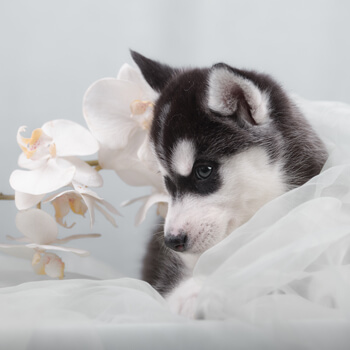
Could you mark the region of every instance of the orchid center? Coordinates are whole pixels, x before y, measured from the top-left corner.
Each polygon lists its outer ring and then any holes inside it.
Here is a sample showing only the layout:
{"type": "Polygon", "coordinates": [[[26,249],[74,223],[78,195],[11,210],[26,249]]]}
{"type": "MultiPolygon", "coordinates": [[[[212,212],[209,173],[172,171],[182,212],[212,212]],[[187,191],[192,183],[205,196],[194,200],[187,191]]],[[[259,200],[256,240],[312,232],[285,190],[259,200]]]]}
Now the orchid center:
{"type": "Polygon", "coordinates": [[[69,228],[74,227],[75,223],[69,226],[63,221],[64,217],[68,215],[71,209],[73,213],[84,216],[88,209],[81,196],[74,193],[67,193],[57,197],[51,202],[54,207],[55,211],[55,216],[56,222],[64,227],[69,228]]]}
{"type": "Polygon", "coordinates": [[[70,197],[68,201],[69,201],[69,205],[71,210],[76,214],[78,214],[84,216],[87,210],[87,207],[85,203],[83,202],[81,197],[72,196],[74,197],[70,197]]]}
{"type": "Polygon", "coordinates": [[[53,144],[50,144],[49,148],[49,152],[52,158],[56,157],[57,152],[56,151],[56,147],[55,143],[51,143],[53,144]]]}
{"type": "Polygon", "coordinates": [[[27,157],[27,158],[31,158],[37,150],[37,149],[40,145],[40,139],[43,133],[42,129],[38,128],[33,131],[31,136],[32,137],[28,138],[21,137],[21,142],[20,147],[27,157]]]}
{"type": "Polygon", "coordinates": [[[137,120],[141,128],[148,131],[149,132],[153,117],[153,109],[154,105],[151,101],[147,101],[135,100],[130,104],[130,109],[132,114],[131,117],[136,117],[135,119],[137,120]],[[142,116],[141,118],[137,118],[138,116],[142,116]],[[145,113],[148,112],[150,113],[145,113]]]}
{"type": "Polygon", "coordinates": [[[22,137],[21,133],[25,131],[27,127],[20,127],[17,134],[17,141],[21,149],[27,158],[32,160],[41,158],[49,154],[53,157],[57,156],[56,155],[56,147],[54,143],[52,143],[52,138],[44,133],[43,129],[39,128],[35,129],[32,133],[30,138],[22,137]]]}

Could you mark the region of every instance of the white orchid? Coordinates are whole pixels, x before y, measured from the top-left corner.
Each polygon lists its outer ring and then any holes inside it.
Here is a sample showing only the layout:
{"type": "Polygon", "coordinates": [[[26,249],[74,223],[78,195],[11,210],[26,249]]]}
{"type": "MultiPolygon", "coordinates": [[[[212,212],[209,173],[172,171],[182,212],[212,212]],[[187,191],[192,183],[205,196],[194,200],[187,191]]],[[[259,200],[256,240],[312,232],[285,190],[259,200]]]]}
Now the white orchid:
{"type": "Polygon", "coordinates": [[[68,228],[72,227],[74,224],[69,226],[62,219],[71,211],[76,214],[84,216],[87,211],[89,210],[91,227],[93,226],[95,219],[95,208],[102,213],[109,222],[116,227],[117,226],[114,217],[110,214],[119,215],[121,214],[108,202],[99,197],[96,193],[84,186],[73,181],[74,190],[67,190],[57,194],[55,194],[47,198],[45,202],[51,202],[55,209],[55,217],[57,222],[61,225],[68,228]]]}
{"type": "Polygon", "coordinates": [[[23,247],[33,251],[33,255],[32,264],[36,272],[41,274],[45,273],[52,277],[63,277],[64,265],[59,257],[55,254],[45,252],[49,250],[75,253],[81,256],[86,256],[90,253],[84,250],[73,248],[54,245],[61,244],[77,239],[84,238],[91,238],[100,237],[100,234],[86,234],[74,235],[61,239],[57,239],[58,229],[56,222],[50,215],[43,211],[38,209],[30,209],[18,212],[16,218],[16,225],[18,229],[24,236],[19,238],[15,238],[11,236],[7,236],[8,239],[20,243],[24,243],[24,245],[14,244],[0,244],[1,249],[18,251],[18,247],[23,247]]]}
{"type": "Polygon", "coordinates": [[[45,253],[41,254],[37,252],[33,255],[32,264],[33,269],[37,274],[42,275],[46,275],[52,278],[56,278],[63,279],[64,275],[64,271],[65,265],[60,257],[53,253],[45,253]]]}
{"type": "Polygon", "coordinates": [[[147,143],[148,133],[153,116],[153,104],[157,97],[157,93],[151,89],[137,69],[125,64],[121,69],[117,78],[107,78],[99,80],[90,86],[85,94],[83,102],[83,113],[89,128],[100,144],[99,157],[99,163],[103,168],[115,170],[122,180],[131,185],[136,186],[151,185],[159,187],[158,177],[154,174],[158,171],[152,152],[147,143]]]}
{"type": "Polygon", "coordinates": [[[40,129],[35,129],[30,138],[25,138],[21,135],[26,129],[24,126],[20,127],[17,134],[17,141],[23,152],[20,156],[18,162],[19,166],[27,170],[15,170],[10,177],[10,184],[16,192],[16,205],[18,209],[23,210],[31,207],[42,200],[45,195],[69,184],[74,180],[88,186],[97,187],[101,186],[103,182],[102,178],[98,172],[83,161],[75,156],[84,156],[93,154],[98,151],[98,143],[88,130],[76,123],[66,120],[54,120],[44,124],[40,129]]]}
{"type": "MultiPolygon", "coordinates": [[[[128,184],[134,186],[153,186],[152,195],[140,198],[145,202],[138,215],[138,223],[145,217],[145,208],[149,208],[149,203],[167,202],[166,193],[156,160],[149,142],[149,131],[153,116],[153,107],[158,95],[147,83],[138,69],[126,64],[119,71],[117,78],[107,78],[96,81],[87,91],[83,101],[83,112],[89,128],[100,144],[99,155],[99,163],[103,168],[115,170],[121,179],[128,184]]],[[[131,200],[128,204],[135,202],[131,200]]]]}

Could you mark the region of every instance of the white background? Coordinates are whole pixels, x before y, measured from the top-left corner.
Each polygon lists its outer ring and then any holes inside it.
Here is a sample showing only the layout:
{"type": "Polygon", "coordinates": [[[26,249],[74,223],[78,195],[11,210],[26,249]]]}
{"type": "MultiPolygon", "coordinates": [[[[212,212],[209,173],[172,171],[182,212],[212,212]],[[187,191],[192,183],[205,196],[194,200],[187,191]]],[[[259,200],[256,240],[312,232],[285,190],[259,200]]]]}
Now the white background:
{"type": "MultiPolygon", "coordinates": [[[[40,0],[22,1],[18,0],[0,1],[0,79],[1,157],[0,192],[13,193],[8,183],[9,174],[17,167],[17,158],[20,151],[16,143],[16,133],[19,126],[27,125],[29,130],[39,127],[47,121],[58,118],[69,119],[85,125],[81,108],[83,94],[90,84],[101,78],[116,75],[123,62],[130,62],[129,48],[153,58],[175,66],[206,66],[219,62],[225,62],[233,66],[259,70],[272,75],[288,89],[308,99],[325,100],[336,100],[350,103],[350,39],[350,2],[338,0],[250,1],[185,1],[146,0],[142,1],[96,0],[66,0],[56,1],[40,0]]],[[[118,218],[119,229],[115,229],[99,215],[94,229],[90,230],[87,219],[79,220],[72,216],[67,219],[78,224],[70,231],[60,230],[62,236],[73,233],[100,232],[104,237],[93,240],[82,240],[69,245],[90,250],[93,256],[110,263],[127,276],[138,277],[143,252],[153,224],[157,222],[153,209],[144,224],[137,228],[133,224],[135,213],[138,208],[136,203],[133,207],[119,209],[125,217],[118,218]]],[[[132,188],[122,183],[112,171],[102,171],[106,184],[97,192],[117,206],[124,200],[148,193],[148,189],[132,188]]],[[[20,235],[15,226],[16,209],[13,202],[0,202],[0,243],[6,243],[6,234],[20,235]]]]}

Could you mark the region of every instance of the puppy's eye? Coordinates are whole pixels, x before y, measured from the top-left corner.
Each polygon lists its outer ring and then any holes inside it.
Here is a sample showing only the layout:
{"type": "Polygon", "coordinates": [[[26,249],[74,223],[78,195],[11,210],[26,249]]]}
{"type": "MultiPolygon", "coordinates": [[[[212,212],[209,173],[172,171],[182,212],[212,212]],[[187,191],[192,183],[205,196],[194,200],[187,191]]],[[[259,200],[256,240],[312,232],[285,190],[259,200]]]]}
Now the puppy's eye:
{"type": "Polygon", "coordinates": [[[208,179],[211,174],[213,169],[212,166],[204,165],[200,165],[202,166],[198,166],[195,170],[195,172],[197,179],[202,180],[208,179]]]}

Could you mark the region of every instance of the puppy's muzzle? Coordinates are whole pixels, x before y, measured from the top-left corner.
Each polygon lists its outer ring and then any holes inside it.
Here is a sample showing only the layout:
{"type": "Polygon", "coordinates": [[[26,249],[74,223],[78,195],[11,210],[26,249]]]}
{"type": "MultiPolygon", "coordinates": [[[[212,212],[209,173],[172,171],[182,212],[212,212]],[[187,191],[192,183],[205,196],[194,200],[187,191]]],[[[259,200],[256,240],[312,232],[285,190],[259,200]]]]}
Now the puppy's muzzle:
{"type": "Polygon", "coordinates": [[[186,233],[182,232],[177,235],[169,234],[168,233],[165,237],[165,245],[171,249],[178,252],[185,252],[188,246],[187,240],[188,242],[188,237],[186,233]]]}

